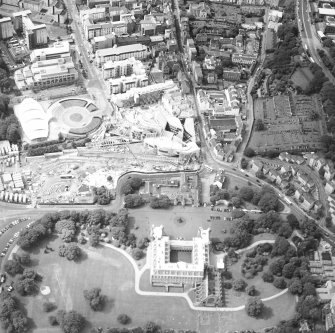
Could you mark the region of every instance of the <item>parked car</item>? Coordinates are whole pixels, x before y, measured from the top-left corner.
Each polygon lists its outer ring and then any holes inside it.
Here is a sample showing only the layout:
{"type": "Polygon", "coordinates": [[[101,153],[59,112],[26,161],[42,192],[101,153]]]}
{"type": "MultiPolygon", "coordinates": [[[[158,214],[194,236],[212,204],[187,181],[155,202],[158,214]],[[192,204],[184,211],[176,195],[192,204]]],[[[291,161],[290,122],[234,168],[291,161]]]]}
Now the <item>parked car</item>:
{"type": "Polygon", "coordinates": [[[12,281],[7,290],[8,292],[12,292],[14,290],[13,283],[12,281]]]}
{"type": "Polygon", "coordinates": [[[0,283],[2,283],[0,284],[5,283],[6,279],[6,274],[1,274],[0,279],[0,283]]]}

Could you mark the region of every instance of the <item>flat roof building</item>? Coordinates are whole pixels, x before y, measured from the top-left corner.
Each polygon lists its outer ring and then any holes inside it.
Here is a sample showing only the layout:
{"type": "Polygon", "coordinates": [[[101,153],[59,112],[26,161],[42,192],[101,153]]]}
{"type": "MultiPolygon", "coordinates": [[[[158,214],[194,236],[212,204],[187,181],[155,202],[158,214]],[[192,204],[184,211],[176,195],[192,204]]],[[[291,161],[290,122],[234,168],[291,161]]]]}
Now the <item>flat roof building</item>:
{"type": "Polygon", "coordinates": [[[44,89],[55,86],[71,84],[75,82],[78,78],[78,74],[76,70],[72,61],[71,56],[67,58],[53,59],[42,61],[35,62],[31,65],[18,70],[14,74],[14,79],[17,85],[20,90],[35,89],[44,89]]]}
{"type": "Polygon", "coordinates": [[[163,232],[163,226],[157,227],[152,226],[151,235],[153,238],[151,245],[150,280],[152,285],[159,286],[183,286],[184,284],[195,285],[202,282],[205,276],[205,268],[209,263],[209,252],[210,238],[209,240],[210,229],[206,230],[200,227],[197,236],[190,240],[172,240],[169,236],[165,236],[163,232]]]}
{"type": "Polygon", "coordinates": [[[140,60],[146,58],[148,54],[147,47],[141,44],[132,44],[134,45],[129,45],[113,48],[104,49],[100,50],[97,50],[96,54],[96,58],[95,60],[98,67],[100,67],[105,63],[110,60],[115,61],[123,60],[128,58],[133,57],[140,60]]]}
{"type": "Polygon", "coordinates": [[[70,55],[70,46],[69,42],[65,41],[61,41],[63,42],[58,42],[54,43],[51,47],[33,50],[33,51],[30,56],[30,59],[33,63],[37,61],[44,60],[55,59],[65,57],[69,57],[70,55]]]}

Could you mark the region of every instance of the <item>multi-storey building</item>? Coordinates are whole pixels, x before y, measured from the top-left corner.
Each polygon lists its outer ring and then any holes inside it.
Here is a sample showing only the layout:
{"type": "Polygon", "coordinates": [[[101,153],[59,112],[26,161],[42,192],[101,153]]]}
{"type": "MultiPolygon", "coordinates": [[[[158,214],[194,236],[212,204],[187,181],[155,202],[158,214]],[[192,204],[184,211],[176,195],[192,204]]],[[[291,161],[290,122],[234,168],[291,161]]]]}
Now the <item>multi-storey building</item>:
{"type": "Polygon", "coordinates": [[[236,81],[240,80],[241,76],[241,74],[240,70],[236,69],[230,69],[226,68],[224,69],[223,70],[223,79],[229,81],[236,81]]]}
{"type": "Polygon", "coordinates": [[[46,25],[44,24],[35,25],[28,16],[23,16],[22,19],[23,27],[25,36],[25,40],[27,47],[31,50],[35,48],[40,46],[47,45],[48,41],[48,35],[46,27],[46,25]]]}
{"type": "Polygon", "coordinates": [[[83,19],[83,26],[85,37],[88,41],[95,37],[100,36],[109,35],[113,33],[118,36],[127,33],[127,23],[123,21],[115,22],[108,22],[92,23],[89,19],[85,19],[84,21],[83,19]]]}
{"type": "Polygon", "coordinates": [[[235,64],[246,65],[250,65],[257,61],[257,55],[251,55],[236,53],[235,52],[232,56],[232,62],[235,64]]]}
{"type": "Polygon", "coordinates": [[[55,86],[71,84],[75,82],[78,78],[78,74],[76,70],[72,61],[71,57],[65,58],[53,59],[42,61],[38,61],[29,66],[27,66],[22,69],[17,70],[14,74],[14,79],[19,89],[23,90],[32,89],[44,89],[55,86]]]}
{"type": "Polygon", "coordinates": [[[209,251],[210,241],[209,237],[210,229],[205,230],[200,227],[197,236],[190,240],[173,240],[163,234],[163,226],[158,227],[153,227],[151,233],[153,240],[151,244],[150,280],[152,285],[159,286],[182,286],[186,284],[195,286],[203,281],[205,274],[205,269],[209,262],[209,251]]]}
{"type": "Polygon", "coordinates": [[[109,90],[110,90],[110,94],[117,94],[124,93],[129,90],[133,88],[140,87],[146,87],[148,84],[148,78],[146,74],[136,75],[137,74],[133,74],[130,76],[124,76],[117,78],[112,78],[108,80],[109,90]]]}
{"type": "Polygon", "coordinates": [[[91,39],[91,43],[93,48],[94,53],[95,52],[100,49],[110,48],[114,46],[115,42],[115,35],[113,32],[113,34],[95,37],[91,39]]]}
{"type": "Polygon", "coordinates": [[[141,44],[132,44],[134,45],[129,45],[113,48],[104,49],[96,51],[96,56],[95,60],[98,67],[101,67],[105,63],[110,60],[115,61],[123,60],[128,58],[133,57],[140,60],[146,58],[148,54],[147,47],[141,44]]]}
{"type": "Polygon", "coordinates": [[[105,80],[111,78],[117,78],[123,76],[128,76],[134,74],[138,75],[145,74],[145,70],[144,66],[141,61],[137,60],[134,58],[129,58],[124,60],[118,61],[109,61],[104,64],[103,63],[102,69],[103,77],[105,80]]]}
{"type": "Polygon", "coordinates": [[[14,33],[12,22],[10,17],[5,17],[1,19],[0,20],[0,39],[2,40],[7,39],[13,37],[13,33],[14,33]]]}
{"type": "Polygon", "coordinates": [[[54,43],[52,47],[45,48],[33,50],[30,56],[30,59],[33,63],[37,61],[55,59],[66,57],[70,57],[70,46],[68,42],[64,41],[60,42],[58,42],[54,43]]]}

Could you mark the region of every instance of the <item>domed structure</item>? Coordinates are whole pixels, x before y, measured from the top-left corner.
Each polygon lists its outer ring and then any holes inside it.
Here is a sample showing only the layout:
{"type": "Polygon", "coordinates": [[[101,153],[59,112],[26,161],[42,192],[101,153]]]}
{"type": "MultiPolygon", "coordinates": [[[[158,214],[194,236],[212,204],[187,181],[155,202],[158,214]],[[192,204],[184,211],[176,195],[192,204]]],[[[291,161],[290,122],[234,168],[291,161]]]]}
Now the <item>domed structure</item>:
{"type": "Polygon", "coordinates": [[[30,142],[46,140],[48,136],[49,132],[48,121],[48,117],[41,105],[41,104],[32,98],[26,98],[19,104],[14,106],[14,112],[20,123],[24,134],[25,140],[30,142]]]}

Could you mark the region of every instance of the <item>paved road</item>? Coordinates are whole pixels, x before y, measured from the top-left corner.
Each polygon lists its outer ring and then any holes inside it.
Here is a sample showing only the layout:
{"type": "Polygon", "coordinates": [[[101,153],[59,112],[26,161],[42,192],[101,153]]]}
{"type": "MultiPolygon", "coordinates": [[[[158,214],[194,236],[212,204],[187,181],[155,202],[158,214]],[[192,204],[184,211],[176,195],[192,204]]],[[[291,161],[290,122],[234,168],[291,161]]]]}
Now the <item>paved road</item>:
{"type": "Polygon", "coordinates": [[[298,0],[297,3],[298,18],[300,19],[299,23],[299,27],[303,27],[303,31],[301,31],[301,37],[303,45],[307,45],[308,48],[315,63],[319,65],[331,83],[335,84],[335,79],[328,68],[324,64],[318,55],[317,49],[322,47],[317,37],[316,38],[316,33],[315,28],[311,22],[310,15],[310,6],[309,1],[303,0],[298,0]]]}
{"type": "Polygon", "coordinates": [[[87,69],[88,76],[90,80],[87,84],[87,90],[93,94],[100,109],[107,115],[112,113],[113,109],[108,99],[109,97],[106,92],[106,87],[104,82],[100,74],[95,66],[90,63],[90,57],[88,53],[90,49],[89,42],[86,40],[79,23],[80,18],[76,6],[76,2],[72,0],[65,0],[65,2],[70,18],[72,18],[72,24],[76,41],[76,45],[80,54],[80,58],[83,64],[83,68],[87,69]]]}

